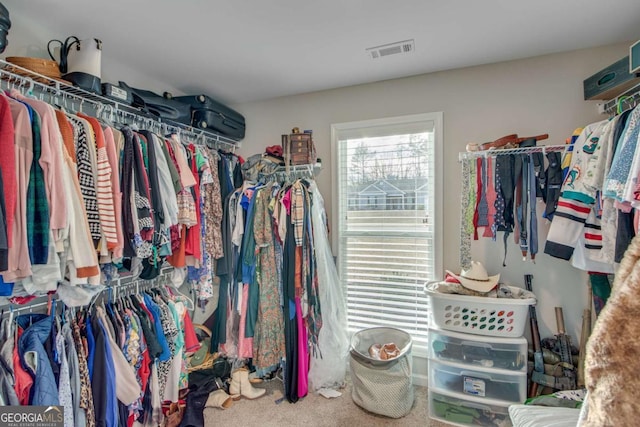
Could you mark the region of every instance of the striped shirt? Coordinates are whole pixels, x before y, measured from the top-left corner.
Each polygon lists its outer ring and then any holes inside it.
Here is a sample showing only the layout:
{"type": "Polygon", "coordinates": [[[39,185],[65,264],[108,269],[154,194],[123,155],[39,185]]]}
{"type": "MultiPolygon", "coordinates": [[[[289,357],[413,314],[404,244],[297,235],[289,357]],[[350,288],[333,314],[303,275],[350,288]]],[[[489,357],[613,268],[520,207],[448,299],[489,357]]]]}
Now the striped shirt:
{"type": "Polygon", "coordinates": [[[104,134],[101,126],[97,119],[81,114],[77,114],[89,122],[94,132],[97,155],[97,180],[96,184],[97,202],[101,230],[107,242],[107,249],[112,250],[118,246],[118,241],[117,230],[115,220],[115,211],[113,201],[113,191],[111,181],[112,169],[108,159],[104,138],[104,134]]]}

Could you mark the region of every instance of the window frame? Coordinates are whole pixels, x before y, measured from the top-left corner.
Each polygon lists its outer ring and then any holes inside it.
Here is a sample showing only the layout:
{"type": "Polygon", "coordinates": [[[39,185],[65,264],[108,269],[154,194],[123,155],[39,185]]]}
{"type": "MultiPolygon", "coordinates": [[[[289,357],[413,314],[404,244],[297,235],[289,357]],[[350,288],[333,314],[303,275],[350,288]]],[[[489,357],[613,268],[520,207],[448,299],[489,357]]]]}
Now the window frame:
{"type": "MultiPolygon", "coordinates": [[[[399,125],[425,121],[433,122],[434,136],[434,143],[433,152],[435,169],[434,174],[434,191],[435,189],[433,212],[434,218],[428,218],[434,221],[434,245],[433,252],[435,273],[441,275],[443,270],[443,227],[444,223],[443,212],[444,191],[443,186],[444,175],[443,160],[443,143],[444,139],[443,112],[434,112],[348,122],[331,124],[331,152],[332,202],[331,229],[336,231],[331,235],[331,243],[334,256],[339,260],[339,243],[340,239],[339,232],[340,228],[339,219],[340,206],[339,191],[339,175],[340,171],[338,139],[338,134],[342,131],[370,127],[375,127],[391,125],[399,125]]],[[[424,352],[417,349],[413,352],[420,356],[427,356],[424,352]]],[[[340,261],[338,265],[338,273],[342,274],[339,270],[340,261]]],[[[441,277],[435,277],[432,279],[441,279],[441,277]]],[[[346,298],[346,289],[343,290],[346,298]]]]}

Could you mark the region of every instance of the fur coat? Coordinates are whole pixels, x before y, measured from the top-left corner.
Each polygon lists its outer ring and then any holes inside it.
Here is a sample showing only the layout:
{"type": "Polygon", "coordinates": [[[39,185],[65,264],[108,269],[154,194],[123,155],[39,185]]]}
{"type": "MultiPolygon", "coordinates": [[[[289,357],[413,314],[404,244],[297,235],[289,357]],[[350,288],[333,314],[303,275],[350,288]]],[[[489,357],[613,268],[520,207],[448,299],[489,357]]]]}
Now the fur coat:
{"type": "Polygon", "coordinates": [[[640,399],[637,394],[640,389],[640,236],[636,236],[627,250],[616,274],[611,294],[604,308],[600,314],[587,344],[585,363],[585,380],[588,393],[586,417],[579,426],[598,427],[612,426],[619,427],[640,425],[640,399]]]}

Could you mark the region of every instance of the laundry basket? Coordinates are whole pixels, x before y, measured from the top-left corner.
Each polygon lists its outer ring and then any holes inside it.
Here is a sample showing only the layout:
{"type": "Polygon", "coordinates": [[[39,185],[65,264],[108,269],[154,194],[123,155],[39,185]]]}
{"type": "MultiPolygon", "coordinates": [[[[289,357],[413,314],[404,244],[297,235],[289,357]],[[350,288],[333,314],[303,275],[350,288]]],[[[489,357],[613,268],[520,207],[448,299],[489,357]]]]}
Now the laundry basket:
{"type": "Polygon", "coordinates": [[[414,392],[412,382],[412,371],[411,352],[412,340],[409,334],[399,329],[387,327],[378,327],[365,329],[355,333],[351,339],[350,354],[350,364],[352,383],[352,399],[359,406],[368,411],[381,415],[393,418],[401,418],[410,412],[414,402],[414,392]],[[369,356],[369,347],[374,344],[385,344],[394,342],[400,350],[400,354],[395,358],[387,360],[374,359],[369,356]]]}
{"type": "Polygon", "coordinates": [[[474,334],[505,337],[519,337],[523,335],[528,319],[529,306],[537,304],[535,298],[518,299],[508,298],[495,298],[441,293],[427,288],[426,291],[429,301],[431,324],[442,329],[474,334]]]}

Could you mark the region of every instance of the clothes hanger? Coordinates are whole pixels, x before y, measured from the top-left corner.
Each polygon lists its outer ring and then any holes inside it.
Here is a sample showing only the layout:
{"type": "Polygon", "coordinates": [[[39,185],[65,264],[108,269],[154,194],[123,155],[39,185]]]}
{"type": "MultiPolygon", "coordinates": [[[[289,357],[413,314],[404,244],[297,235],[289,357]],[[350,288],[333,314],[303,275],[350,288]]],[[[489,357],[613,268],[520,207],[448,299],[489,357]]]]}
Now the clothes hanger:
{"type": "Polygon", "coordinates": [[[189,311],[195,310],[195,305],[192,298],[179,291],[179,290],[176,286],[167,284],[168,291],[174,293],[174,300],[179,301],[185,303],[185,308],[189,311]]]}
{"type": "Polygon", "coordinates": [[[24,77],[19,87],[19,89],[20,93],[24,96],[32,99],[36,99],[35,95],[34,94],[34,89],[35,83],[32,79],[28,77],[24,77]]]}
{"type": "Polygon", "coordinates": [[[131,294],[128,295],[123,297],[123,299],[125,307],[126,307],[132,311],[136,311],[136,309],[132,301],[131,294]]]}

